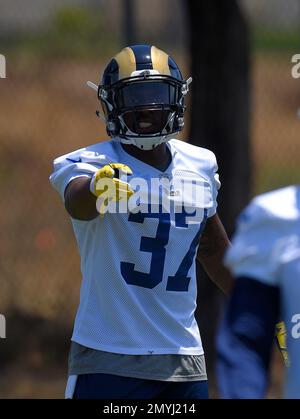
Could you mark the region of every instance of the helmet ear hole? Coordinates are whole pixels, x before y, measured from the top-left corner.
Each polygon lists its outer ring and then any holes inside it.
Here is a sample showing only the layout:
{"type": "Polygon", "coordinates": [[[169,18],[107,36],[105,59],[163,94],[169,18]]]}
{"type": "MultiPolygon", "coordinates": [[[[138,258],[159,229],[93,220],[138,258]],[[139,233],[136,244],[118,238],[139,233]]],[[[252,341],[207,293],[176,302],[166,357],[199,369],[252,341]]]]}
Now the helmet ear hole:
{"type": "Polygon", "coordinates": [[[112,119],[107,122],[107,131],[108,135],[113,137],[118,135],[120,131],[120,124],[118,120],[119,119],[112,119]]]}
{"type": "Polygon", "coordinates": [[[184,120],[183,116],[179,115],[176,118],[176,123],[175,128],[181,130],[184,128],[184,120]]]}

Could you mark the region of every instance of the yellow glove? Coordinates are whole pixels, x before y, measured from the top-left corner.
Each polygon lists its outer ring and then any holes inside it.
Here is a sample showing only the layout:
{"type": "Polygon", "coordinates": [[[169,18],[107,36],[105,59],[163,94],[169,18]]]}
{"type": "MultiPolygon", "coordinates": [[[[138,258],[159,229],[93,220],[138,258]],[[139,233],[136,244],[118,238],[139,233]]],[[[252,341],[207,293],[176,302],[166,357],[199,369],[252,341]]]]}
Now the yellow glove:
{"type": "Polygon", "coordinates": [[[284,363],[287,368],[289,365],[289,358],[287,350],[286,339],[286,329],[285,324],[283,321],[276,324],[275,332],[276,338],[276,342],[279,349],[283,358],[284,363]]]}
{"type": "Polygon", "coordinates": [[[132,171],[129,166],[119,163],[113,163],[104,166],[95,173],[91,181],[90,188],[91,192],[98,198],[104,198],[97,201],[97,208],[102,217],[106,211],[109,202],[117,202],[125,200],[128,201],[130,197],[135,193],[130,187],[128,183],[119,179],[123,175],[132,175],[132,171]]]}

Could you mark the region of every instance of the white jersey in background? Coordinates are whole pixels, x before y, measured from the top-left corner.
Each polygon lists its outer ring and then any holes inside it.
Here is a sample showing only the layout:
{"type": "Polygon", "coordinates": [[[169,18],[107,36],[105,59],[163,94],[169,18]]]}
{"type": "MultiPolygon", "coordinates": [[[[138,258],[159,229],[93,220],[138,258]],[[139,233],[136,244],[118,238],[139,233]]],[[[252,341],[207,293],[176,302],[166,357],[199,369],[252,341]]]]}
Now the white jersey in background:
{"type": "MultiPolygon", "coordinates": [[[[91,177],[102,166],[111,163],[125,163],[133,170],[133,177],[144,178],[147,184],[154,178],[166,177],[171,180],[186,173],[189,177],[202,178],[206,192],[205,208],[200,208],[201,217],[196,217],[194,222],[188,222],[186,213],[165,212],[149,213],[110,213],[90,221],[72,220],[81,258],[82,282],[79,307],[76,318],[72,340],[86,347],[121,354],[179,354],[202,355],[203,351],[200,335],[194,315],[196,304],[196,283],[195,258],[200,236],[207,218],[215,215],[217,206],[216,199],[219,185],[216,160],[213,153],[205,149],[193,146],[177,140],[172,140],[167,144],[172,156],[172,161],[168,168],[163,172],[127,154],[118,140],[105,141],[60,157],[54,161],[54,171],[50,178],[52,184],[62,197],[69,182],[77,177],[86,176],[91,177]]],[[[175,191],[170,200],[177,198],[175,191]]]]}
{"type": "Polygon", "coordinates": [[[287,398],[300,398],[300,187],[293,186],[271,192],[255,198],[240,218],[238,229],[233,244],[226,257],[226,262],[236,277],[248,277],[265,284],[278,287],[280,291],[282,320],[285,321],[287,332],[287,344],[290,362],[287,375],[286,389],[285,393],[287,398]]]}

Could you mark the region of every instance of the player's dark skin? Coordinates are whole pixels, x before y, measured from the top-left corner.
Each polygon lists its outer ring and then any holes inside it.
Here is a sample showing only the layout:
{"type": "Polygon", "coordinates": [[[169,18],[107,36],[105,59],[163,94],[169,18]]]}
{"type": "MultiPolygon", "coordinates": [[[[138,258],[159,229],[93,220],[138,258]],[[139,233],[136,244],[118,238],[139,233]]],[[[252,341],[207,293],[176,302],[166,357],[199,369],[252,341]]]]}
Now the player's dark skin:
{"type": "MultiPolygon", "coordinates": [[[[229,272],[223,264],[223,258],[226,251],[230,244],[227,234],[218,215],[216,215],[208,219],[200,240],[197,258],[211,279],[225,294],[229,294],[233,284],[233,280],[229,272]]],[[[86,177],[81,177],[73,180],[66,189],[65,194],[65,206],[67,211],[72,218],[87,221],[93,220],[99,215],[96,209],[96,198],[90,191],[90,179],[86,177]]],[[[144,151],[132,145],[122,145],[126,152],[136,158],[158,169],[163,171],[169,166],[171,157],[166,144],[162,144],[150,151],[144,151]]]]}

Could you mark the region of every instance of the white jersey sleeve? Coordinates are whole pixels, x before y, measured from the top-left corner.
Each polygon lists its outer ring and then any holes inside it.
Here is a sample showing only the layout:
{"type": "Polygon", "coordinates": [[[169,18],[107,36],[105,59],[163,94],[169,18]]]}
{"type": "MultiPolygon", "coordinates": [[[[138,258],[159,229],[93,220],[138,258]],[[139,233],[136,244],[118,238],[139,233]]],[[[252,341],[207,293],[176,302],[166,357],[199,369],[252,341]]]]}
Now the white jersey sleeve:
{"type": "Polygon", "coordinates": [[[95,152],[91,149],[84,148],[62,156],[54,160],[54,170],[50,177],[50,181],[53,187],[56,189],[63,199],[65,190],[68,184],[73,180],[80,177],[92,177],[95,172],[104,165],[112,162],[111,158],[104,154],[100,154],[95,152]]]}
{"type": "Polygon", "coordinates": [[[212,160],[211,181],[212,193],[213,201],[213,205],[211,209],[209,210],[208,215],[209,218],[215,215],[217,211],[217,210],[218,203],[217,202],[218,192],[221,186],[221,183],[219,177],[218,170],[218,166],[216,158],[216,156],[211,152],[210,151],[212,160]]]}
{"type": "Polygon", "coordinates": [[[276,231],[272,227],[271,223],[264,209],[256,205],[253,201],[239,218],[237,230],[232,242],[232,246],[228,252],[225,259],[225,263],[231,270],[235,277],[245,276],[267,282],[271,285],[276,281],[276,277],[277,263],[275,255],[275,244],[277,237],[276,231]]]}
{"type": "Polygon", "coordinates": [[[185,142],[177,140],[173,140],[169,143],[178,153],[182,158],[182,163],[193,173],[197,176],[203,177],[209,186],[209,202],[207,216],[209,218],[215,215],[217,211],[217,202],[218,192],[221,186],[218,171],[218,166],[215,154],[211,151],[207,149],[195,146],[185,142]]]}
{"type": "Polygon", "coordinates": [[[233,240],[233,245],[226,255],[225,262],[227,266],[231,269],[235,276],[243,276],[252,277],[272,286],[279,285],[279,270],[293,247],[294,235],[297,221],[299,216],[296,201],[296,194],[297,188],[290,187],[281,190],[268,193],[255,198],[240,216],[236,233],[233,240]]]}

